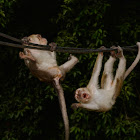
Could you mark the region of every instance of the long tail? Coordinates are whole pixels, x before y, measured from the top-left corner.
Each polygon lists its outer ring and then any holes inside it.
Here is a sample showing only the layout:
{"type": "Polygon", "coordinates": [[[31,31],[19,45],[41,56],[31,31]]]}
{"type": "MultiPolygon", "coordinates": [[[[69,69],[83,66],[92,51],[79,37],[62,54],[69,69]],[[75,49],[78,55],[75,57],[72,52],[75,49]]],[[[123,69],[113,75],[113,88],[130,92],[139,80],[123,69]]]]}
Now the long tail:
{"type": "Polygon", "coordinates": [[[54,86],[58,94],[58,97],[61,111],[64,123],[65,131],[65,140],[69,140],[69,122],[68,118],[66,105],[64,96],[64,92],[62,87],[60,83],[58,78],[56,78],[58,77],[54,78],[54,86]]]}
{"type": "Polygon", "coordinates": [[[125,73],[124,77],[124,81],[125,79],[130,73],[134,68],[136,66],[140,59],[140,42],[137,42],[138,49],[138,53],[134,61],[131,65],[127,70],[125,73]]]}

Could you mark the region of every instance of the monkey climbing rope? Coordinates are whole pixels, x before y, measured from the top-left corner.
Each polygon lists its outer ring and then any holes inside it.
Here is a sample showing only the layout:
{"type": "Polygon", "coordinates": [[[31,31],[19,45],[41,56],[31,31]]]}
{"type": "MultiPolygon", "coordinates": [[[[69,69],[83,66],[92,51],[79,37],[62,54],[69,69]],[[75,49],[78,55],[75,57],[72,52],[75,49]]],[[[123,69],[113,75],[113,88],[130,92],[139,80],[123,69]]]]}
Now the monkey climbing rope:
{"type": "MultiPolygon", "coordinates": [[[[16,38],[5,34],[0,32],[0,36],[1,36],[10,40],[14,41],[18,43],[22,43],[21,44],[17,44],[11,43],[0,41],[0,45],[8,46],[12,47],[21,48],[28,48],[33,49],[46,50],[50,51],[51,47],[48,45],[41,45],[30,43],[27,45],[29,46],[21,45],[23,43],[22,40],[16,38]]],[[[57,46],[55,50],[56,52],[69,53],[75,53],[84,54],[88,53],[101,52],[109,52],[113,50],[118,50],[116,49],[109,48],[101,49],[94,49],[80,48],[64,47],[59,47],[57,46]]],[[[128,51],[137,51],[137,45],[132,45],[134,46],[129,46],[121,47],[123,50],[128,51]]]]}

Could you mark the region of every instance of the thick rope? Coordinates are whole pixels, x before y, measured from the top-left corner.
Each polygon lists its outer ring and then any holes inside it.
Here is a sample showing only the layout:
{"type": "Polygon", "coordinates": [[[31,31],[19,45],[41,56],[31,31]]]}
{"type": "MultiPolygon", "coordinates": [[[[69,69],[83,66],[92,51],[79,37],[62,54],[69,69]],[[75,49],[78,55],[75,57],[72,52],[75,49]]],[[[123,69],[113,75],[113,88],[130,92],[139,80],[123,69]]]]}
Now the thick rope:
{"type": "MultiPolygon", "coordinates": [[[[118,50],[116,49],[109,48],[101,49],[96,49],[80,48],[64,47],[59,47],[57,46],[55,50],[56,52],[69,53],[87,54],[88,53],[103,52],[109,52],[114,50],[118,50]]],[[[23,45],[19,44],[10,43],[6,42],[0,41],[0,47],[1,45],[3,46],[7,46],[19,48],[27,48],[34,49],[45,50],[50,51],[51,47],[48,45],[41,45],[30,43],[29,42],[28,46],[23,45]]],[[[18,39],[2,33],[0,33],[0,37],[1,36],[3,37],[19,43],[23,43],[22,40],[18,39]]],[[[121,47],[123,50],[128,51],[137,51],[137,45],[135,45],[131,46],[121,47]]]]}

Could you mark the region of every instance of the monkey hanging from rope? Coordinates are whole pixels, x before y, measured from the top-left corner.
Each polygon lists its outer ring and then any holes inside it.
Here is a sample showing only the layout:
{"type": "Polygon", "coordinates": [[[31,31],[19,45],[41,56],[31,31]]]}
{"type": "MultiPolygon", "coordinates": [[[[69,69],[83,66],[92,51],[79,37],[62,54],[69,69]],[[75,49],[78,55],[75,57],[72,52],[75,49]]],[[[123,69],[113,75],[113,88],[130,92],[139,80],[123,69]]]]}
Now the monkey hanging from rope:
{"type": "MultiPolygon", "coordinates": [[[[56,57],[56,53],[53,51],[56,47],[56,43],[53,42],[48,45],[51,46],[51,51],[38,50],[36,49],[24,48],[24,52],[20,52],[19,54],[20,58],[25,60],[25,63],[30,70],[33,75],[37,77],[40,81],[48,82],[52,82],[52,81],[55,77],[59,77],[62,81],[65,77],[66,73],[70,71],[74,66],[75,65],[77,64],[78,60],[75,56],[70,55],[69,60],[60,66],[57,65],[56,57]]],[[[24,45],[27,45],[28,47],[28,43],[32,43],[42,45],[47,45],[47,39],[43,38],[40,34],[33,34],[28,37],[24,37],[22,40],[24,45]]]]}
{"type": "MultiPolygon", "coordinates": [[[[24,52],[20,52],[19,55],[21,59],[24,59],[26,65],[30,70],[32,74],[40,80],[40,81],[53,83],[54,86],[58,94],[59,101],[65,128],[65,140],[68,140],[69,138],[69,121],[68,119],[66,105],[64,96],[63,89],[60,84],[60,81],[58,80],[64,80],[66,73],[70,71],[78,62],[78,59],[74,56],[70,55],[70,56],[69,60],[60,66],[57,65],[56,56],[56,52],[55,54],[54,50],[56,47],[56,43],[51,43],[49,44],[51,47],[51,51],[41,50],[26,48],[24,48],[24,52]]],[[[42,45],[47,45],[47,39],[43,38],[40,34],[33,34],[28,37],[24,37],[22,40],[24,45],[28,46],[29,43],[32,43],[42,45]]]]}
{"type": "MultiPolygon", "coordinates": [[[[97,57],[96,61],[92,74],[91,78],[87,86],[87,87],[82,88],[78,88],[75,93],[75,99],[80,103],[73,103],[72,106],[73,109],[80,108],[82,108],[94,111],[98,111],[102,112],[110,110],[115,103],[116,99],[119,95],[122,88],[123,82],[125,79],[130,73],[134,68],[136,66],[140,59],[140,42],[137,43],[138,49],[138,53],[136,58],[130,67],[126,71],[126,60],[123,54],[123,49],[122,51],[121,47],[117,47],[118,49],[118,53],[116,55],[115,51],[111,51],[111,55],[110,57],[105,64],[103,73],[101,81],[101,88],[99,88],[98,81],[102,65],[103,53],[98,53],[98,57],[97,57]],[[119,62],[115,77],[113,77],[113,65],[116,60],[116,58],[119,58],[119,62]]],[[[116,47],[112,47],[112,48],[116,48],[116,47]]]]}

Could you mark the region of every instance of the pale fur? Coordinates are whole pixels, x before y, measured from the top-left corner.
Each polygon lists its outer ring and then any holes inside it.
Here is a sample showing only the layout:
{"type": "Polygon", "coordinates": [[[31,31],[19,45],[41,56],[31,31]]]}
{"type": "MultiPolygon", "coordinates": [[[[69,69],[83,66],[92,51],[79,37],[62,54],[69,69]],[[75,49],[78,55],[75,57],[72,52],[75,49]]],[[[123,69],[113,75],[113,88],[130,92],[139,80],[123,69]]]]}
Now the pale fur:
{"type": "Polygon", "coordinates": [[[93,70],[91,78],[87,86],[88,87],[76,89],[75,98],[80,103],[76,103],[72,104],[72,107],[75,108],[81,107],[89,110],[98,111],[106,111],[110,110],[115,103],[117,97],[119,96],[123,83],[124,80],[133,69],[139,61],[140,57],[140,43],[137,43],[139,50],[136,58],[134,62],[126,72],[126,60],[123,54],[123,50],[119,47],[118,48],[118,52],[119,62],[115,77],[113,75],[113,65],[116,59],[115,56],[110,56],[110,57],[106,63],[105,62],[104,70],[101,83],[101,88],[99,88],[98,81],[102,65],[103,54],[101,53],[99,53],[93,70]]]}
{"type": "MultiPolygon", "coordinates": [[[[65,74],[71,70],[78,62],[78,59],[74,56],[70,55],[70,59],[62,65],[60,66],[57,65],[56,57],[56,53],[54,51],[52,52],[43,50],[31,49],[26,48],[25,50],[24,48],[24,53],[22,52],[19,53],[20,58],[25,60],[25,63],[30,70],[32,74],[36,77],[41,81],[45,82],[49,82],[53,83],[54,87],[58,94],[59,101],[65,128],[65,140],[68,140],[69,138],[69,121],[68,119],[66,105],[64,96],[63,89],[61,85],[59,80],[63,80],[65,76],[65,74]]],[[[46,39],[41,37],[41,35],[37,34],[35,34],[28,37],[23,38],[23,41],[28,42],[24,45],[28,45],[28,43],[32,43],[43,45],[47,45],[47,41],[46,39]]],[[[50,47],[56,47],[56,45],[57,44],[53,43],[48,45],[52,46],[50,47]],[[55,46],[53,45],[55,44],[55,46]]]]}
{"type": "MultiPolygon", "coordinates": [[[[40,80],[46,82],[52,82],[55,77],[59,77],[62,81],[64,78],[66,73],[70,71],[74,66],[75,65],[78,63],[78,59],[74,56],[70,55],[70,59],[66,62],[60,66],[57,65],[56,57],[56,53],[53,51],[54,52],[43,50],[39,50],[35,49],[25,48],[24,51],[24,55],[23,52],[21,52],[19,54],[21,58],[25,60],[25,63],[30,70],[32,74],[38,78],[40,80]]],[[[27,37],[25,38],[28,39],[30,43],[33,43],[43,45],[47,45],[47,41],[46,39],[41,37],[42,36],[38,34],[34,34],[27,37]]],[[[50,43],[49,45],[51,45],[50,43]]]]}

